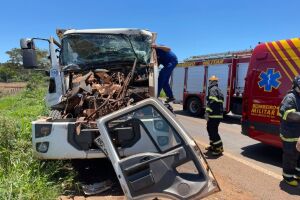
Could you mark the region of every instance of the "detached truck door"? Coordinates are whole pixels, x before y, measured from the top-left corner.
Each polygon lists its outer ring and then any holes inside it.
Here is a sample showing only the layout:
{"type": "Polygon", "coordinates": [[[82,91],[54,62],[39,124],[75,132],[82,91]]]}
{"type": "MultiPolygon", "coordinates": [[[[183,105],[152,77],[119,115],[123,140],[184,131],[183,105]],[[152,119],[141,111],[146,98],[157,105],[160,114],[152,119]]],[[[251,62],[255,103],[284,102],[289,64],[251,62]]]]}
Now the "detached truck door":
{"type": "Polygon", "coordinates": [[[215,179],[200,150],[196,144],[178,123],[171,112],[160,102],[154,98],[150,98],[116,112],[99,119],[97,124],[101,134],[96,140],[96,143],[101,144],[103,149],[111,161],[125,195],[129,199],[154,199],[159,197],[175,199],[199,199],[220,190],[219,186],[215,179]],[[128,156],[121,156],[120,151],[124,148],[128,148],[133,147],[142,141],[143,145],[135,154],[128,156]],[[144,124],[152,119],[157,122],[151,128],[149,124],[144,124]],[[161,132],[164,131],[168,137],[156,136],[157,132],[161,132]]]}

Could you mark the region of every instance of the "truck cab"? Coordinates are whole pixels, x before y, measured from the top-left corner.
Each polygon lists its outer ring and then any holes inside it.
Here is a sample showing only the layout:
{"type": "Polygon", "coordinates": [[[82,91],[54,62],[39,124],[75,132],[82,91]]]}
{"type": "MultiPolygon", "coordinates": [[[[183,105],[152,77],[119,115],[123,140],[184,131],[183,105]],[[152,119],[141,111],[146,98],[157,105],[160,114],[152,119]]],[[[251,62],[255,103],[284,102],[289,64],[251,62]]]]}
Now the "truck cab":
{"type": "MultiPolygon", "coordinates": [[[[135,103],[150,97],[155,97],[156,92],[157,68],[157,63],[155,51],[151,49],[151,44],[155,42],[156,34],[146,30],[138,29],[95,29],[77,30],[74,29],[70,30],[58,30],[57,33],[60,41],[56,41],[52,36],[50,39],[45,39],[49,44],[50,60],[51,62],[48,92],[46,96],[46,103],[51,109],[48,117],[45,117],[32,122],[32,136],[33,148],[36,156],[41,159],[84,159],[105,157],[103,151],[94,143],[94,139],[99,136],[99,131],[96,124],[96,119],[135,103]]],[[[21,39],[21,46],[23,54],[23,61],[24,67],[31,68],[37,68],[35,50],[35,41],[42,38],[32,38],[30,39],[21,39]]]]}

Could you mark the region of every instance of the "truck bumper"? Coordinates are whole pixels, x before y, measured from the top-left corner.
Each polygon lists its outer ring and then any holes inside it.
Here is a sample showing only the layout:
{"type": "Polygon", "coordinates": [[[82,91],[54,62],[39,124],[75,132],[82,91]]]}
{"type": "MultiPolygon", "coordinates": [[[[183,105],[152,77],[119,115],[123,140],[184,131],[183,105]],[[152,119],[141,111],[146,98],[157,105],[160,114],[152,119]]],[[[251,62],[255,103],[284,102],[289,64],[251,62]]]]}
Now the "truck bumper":
{"type": "Polygon", "coordinates": [[[70,135],[70,125],[74,124],[74,122],[48,122],[43,120],[40,120],[32,122],[32,137],[33,151],[35,156],[40,159],[55,159],[59,160],[68,159],[84,159],[101,158],[106,157],[102,150],[98,149],[90,149],[82,150],[77,147],[73,145],[69,142],[70,135]],[[52,131],[46,136],[37,135],[37,127],[44,125],[50,125],[52,131]]]}

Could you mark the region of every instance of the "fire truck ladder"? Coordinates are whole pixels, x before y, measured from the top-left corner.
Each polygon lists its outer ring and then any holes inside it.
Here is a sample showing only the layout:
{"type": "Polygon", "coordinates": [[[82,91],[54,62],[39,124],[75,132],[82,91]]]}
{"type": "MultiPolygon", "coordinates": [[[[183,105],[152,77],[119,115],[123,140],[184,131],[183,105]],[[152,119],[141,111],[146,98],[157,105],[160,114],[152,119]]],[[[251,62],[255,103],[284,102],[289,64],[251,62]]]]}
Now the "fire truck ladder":
{"type": "Polygon", "coordinates": [[[190,57],[184,60],[184,62],[200,61],[203,60],[218,59],[231,58],[238,57],[251,56],[253,49],[245,49],[247,50],[237,51],[232,51],[221,53],[216,53],[203,55],[195,56],[190,57]]]}

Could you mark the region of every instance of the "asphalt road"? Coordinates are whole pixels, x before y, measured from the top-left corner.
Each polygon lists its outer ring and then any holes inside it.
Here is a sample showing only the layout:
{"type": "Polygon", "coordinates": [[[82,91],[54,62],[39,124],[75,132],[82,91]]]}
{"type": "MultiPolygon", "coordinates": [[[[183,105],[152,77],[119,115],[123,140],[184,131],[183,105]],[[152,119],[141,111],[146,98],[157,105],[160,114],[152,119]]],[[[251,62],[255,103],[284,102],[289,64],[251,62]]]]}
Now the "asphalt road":
{"type": "MultiPolygon", "coordinates": [[[[241,134],[240,118],[237,116],[227,116],[220,125],[219,131],[224,144],[224,156],[217,158],[208,156],[207,159],[211,167],[217,178],[220,177],[221,189],[223,185],[223,192],[221,192],[208,198],[214,199],[214,196],[218,199],[233,199],[231,195],[235,195],[240,192],[242,199],[300,199],[300,188],[293,188],[288,186],[282,181],[281,172],[281,159],[282,153],[280,149],[262,144],[248,137],[241,134]],[[228,189],[237,191],[228,191],[228,189]],[[234,192],[234,194],[229,193],[234,192]]],[[[188,132],[197,142],[202,148],[209,143],[206,127],[206,120],[189,116],[186,112],[182,111],[182,106],[178,104],[173,105],[176,115],[176,116],[188,132]]]]}
{"type": "MultiPolygon", "coordinates": [[[[224,152],[223,156],[216,158],[217,157],[205,156],[220,186],[222,191],[207,197],[208,200],[223,199],[227,200],[238,199],[248,200],[253,199],[279,199],[287,200],[300,199],[300,187],[296,188],[291,187],[282,182],[281,171],[281,149],[262,144],[248,137],[241,134],[240,117],[231,115],[225,118],[220,125],[219,131],[224,144],[224,152]]],[[[189,116],[186,112],[182,111],[182,106],[178,104],[174,104],[173,106],[178,120],[199,145],[203,152],[205,152],[204,147],[208,145],[209,141],[206,129],[206,123],[205,119],[197,118],[189,116]]],[[[98,196],[86,197],[81,196],[61,197],[61,199],[88,200],[117,200],[125,199],[119,187],[117,190],[109,191],[98,196]]]]}

